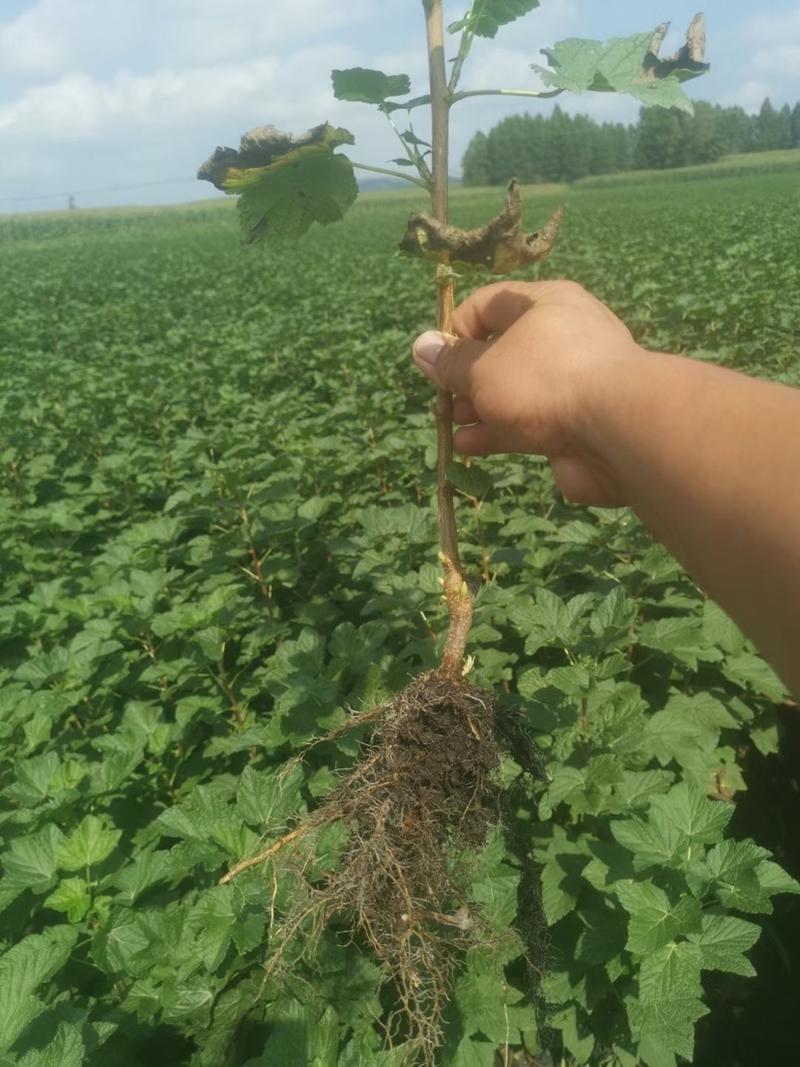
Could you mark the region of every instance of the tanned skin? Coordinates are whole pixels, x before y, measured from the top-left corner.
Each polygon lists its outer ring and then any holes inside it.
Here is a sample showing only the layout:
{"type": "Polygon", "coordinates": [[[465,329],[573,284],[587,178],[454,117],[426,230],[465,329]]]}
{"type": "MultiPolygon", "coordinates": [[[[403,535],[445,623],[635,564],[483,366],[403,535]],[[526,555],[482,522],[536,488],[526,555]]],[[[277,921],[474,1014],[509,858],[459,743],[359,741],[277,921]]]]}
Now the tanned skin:
{"type": "Polygon", "coordinates": [[[455,315],[456,339],[435,332],[422,335],[414,346],[414,361],[432,382],[455,395],[456,447],[462,454],[531,453],[547,456],[561,491],[575,503],[603,507],[630,506],[699,584],[751,638],[796,696],[800,695],[800,390],[764,381],[681,356],[650,352],[637,345],[625,325],[600,300],[569,280],[536,283],[510,282],[484,287],[464,302],[455,315]]]}

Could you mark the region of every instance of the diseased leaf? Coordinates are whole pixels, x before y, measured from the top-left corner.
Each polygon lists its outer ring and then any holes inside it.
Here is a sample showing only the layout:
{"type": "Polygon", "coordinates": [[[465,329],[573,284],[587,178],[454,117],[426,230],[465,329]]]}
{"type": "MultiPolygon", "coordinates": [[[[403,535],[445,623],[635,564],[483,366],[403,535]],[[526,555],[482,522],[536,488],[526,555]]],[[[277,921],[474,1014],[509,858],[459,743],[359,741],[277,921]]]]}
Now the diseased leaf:
{"type": "Polygon", "coordinates": [[[326,224],[339,221],[357,198],[358,188],[350,159],[334,151],[342,145],[355,143],[349,131],[324,123],[297,139],[270,126],[259,127],[242,136],[241,149],[221,148],[199,169],[198,178],[209,181],[224,192],[240,195],[238,206],[245,240],[251,243],[261,238],[294,240],[303,235],[314,221],[326,224]]]}
{"type": "Polygon", "coordinates": [[[547,68],[534,64],[533,68],[549,88],[575,92],[592,91],[628,93],[649,106],[675,107],[691,113],[693,106],[681,87],[682,82],[706,72],[710,68],[704,61],[704,35],[702,15],[692,24],[686,46],[674,57],[663,61],[657,54],[664,36],[659,31],[636,34],[626,38],[614,38],[604,43],[592,40],[568,39],[542,51],[550,64],[547,68]]]}
{"type": "Polygon", "coordinates": [[[362,68],[352,68],[343,70],[333,70],[332,75],[334,95],[338,100],[376,104],[380,104],[390,98],[407,95],[411,90],[410,78],[406,75],[388,75],[378,70],[362,68]]]}

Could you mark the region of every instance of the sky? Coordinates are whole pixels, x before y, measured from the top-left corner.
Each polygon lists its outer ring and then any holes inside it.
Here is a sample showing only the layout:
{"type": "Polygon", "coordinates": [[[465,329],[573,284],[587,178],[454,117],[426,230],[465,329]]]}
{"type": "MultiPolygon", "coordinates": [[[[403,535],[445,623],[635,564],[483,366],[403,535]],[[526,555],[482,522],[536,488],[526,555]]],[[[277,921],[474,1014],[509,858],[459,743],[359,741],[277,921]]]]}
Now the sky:
{"type": "MultiPolygon", "coordinates": [[[[79,207],[183,202],[221,194],[194,179],[197,168],[218,144],[237,145],[243,131],[267,123],[298,133],[325,120],[355,133],[358,146],[347,153],[360,162],[381,166],[398,154],[398,144],[386,120],[369,107],[333,100],[330,69],[363,66],[411,75],[415,93],[425,91],[422,4],[417,0],[0,0],[0,212],[64,208],[72,192],[79,207]]],[[[708,0],[705,6],[712,73],[689,84],[690,96],[756,111],[767,94],[777,106],[800,99],[800,0],[708,0]]],[[[680,43],[700,0],[542,0],[539,10],[500,31],[495,41],[479,41],[462,79],[462,88],[536,88],[540,85],[529,64],[540,60],[539,50],[569,36],[604,38],[648,30],[670,18],[672,31],[662,51],[673,51],[680,43]]],[[[526,110],[525,100],[480,99],[460,104],[453,112],[453,174],[458,172],[465,147],[477,129],[487,130],[504,116],[526,110]]],[[[639,107],[634,101],[603,93],[560,97],[561,108],[603,120],[634,121],[639,107]]],[[[448,19],[462,16],[469,0],[445,0],[448,19]]],[[[549,113],[554,103],[532,101],[530,109],[549,113]]]]}

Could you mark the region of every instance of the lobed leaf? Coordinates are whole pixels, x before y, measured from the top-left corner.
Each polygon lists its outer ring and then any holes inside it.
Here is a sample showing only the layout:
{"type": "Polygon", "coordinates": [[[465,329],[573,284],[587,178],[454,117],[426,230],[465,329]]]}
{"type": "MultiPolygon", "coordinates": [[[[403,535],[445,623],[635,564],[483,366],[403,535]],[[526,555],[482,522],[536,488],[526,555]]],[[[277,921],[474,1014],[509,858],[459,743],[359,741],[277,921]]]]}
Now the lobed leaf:
{"type": "Polygon", "coordinates": [[[463,18],[451,24],[448,29],[451,34],[465,31],[484,38],[494,38],[501,26],[508,24],[540,6],[540,0],[473,0],[470,10],[463,18]]]}
{"type": "Polygon", "coordinates": [[[314,222],[327,224],[339,221],[356,200],[358,189],[351,161],[334,150],[342,145],[355,143],[352,134],[345,129],[333,127],[325,123],[296,138],[271,126],[259,127],[242,136],[240,149],[219,148],[199,170],[198,178],[209,181],[224,192],[241,196],[238,205],[245,241],[251,244],[265,236],[271,239],[294,240],[303,235],[314,222]]]}
{"type": "Polygon", "coordinates": [[[604,42],[571,38],[560,42],[551,48],[542,50],[548,61],[549,67],[531,65],[549,88],[579,93],[587,91],[628,93],[648,106],[675,107],[691,113],[693,105],[682,89],[682,82],[706,72],[710,67],[704,61],[704,35],[701,15],[691,26],[686,46],[672,59],[659,59],[658,52],[663,36],[664,28],[604,42]]]}
{"type": "Polygon", "coordinates": [[[333,70],[332,77],[334,96],[339,100],[372,104],[380,104],[392,97],[404,96],[411,92],[411,84],[408,75],[388,75],[381,71],[364,68],[351,68],[343,70],[333,70]]]}
{"type": "Polygon", "coordinates": [[[44,1011],[44,1004],[34,995],[37,988],[59,971],[65,964],[78,937],[78,931],[65,925],[48,928],[44,933],[30,935],[9,949],[0,959],[0,1052],[6,1051],[15,1041],[29,1023],[44,1011]]]}

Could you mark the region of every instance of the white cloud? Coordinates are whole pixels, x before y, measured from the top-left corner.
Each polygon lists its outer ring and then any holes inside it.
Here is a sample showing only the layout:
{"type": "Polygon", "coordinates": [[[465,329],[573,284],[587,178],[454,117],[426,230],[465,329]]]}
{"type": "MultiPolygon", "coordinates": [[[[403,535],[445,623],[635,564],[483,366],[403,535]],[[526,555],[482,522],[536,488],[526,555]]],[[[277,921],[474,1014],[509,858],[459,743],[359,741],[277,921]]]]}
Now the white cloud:
{"type": "Polygon", "coordinates": [[[122,70],[105,82],[83,73],[68,74],[48,84],[31,87],[12,103],[0,107],[0,128],[7,136],[34,137],[46,143],[129,136],[137,129],[140,135],[196,120],[207,126],[229,116],[251,113],[255,121],[269,117],[272,122],[294,126],[303,124],[302,111],[314,117],[314,107],[331,110],[329,79],[326,64],[332,60],[346,65],[354,56],[348,46],[327,47],[301,50],[284,59],[273,56],[242,63],[195,67],[184,70],[165,68],[143,76],[122,70]]]}
{"type": "Polygon", "coordinates": [[[301,3],[291,0],[135,0],[40,0],[11,22],[0,23],[0,68],[4,78],[53,78],[76,70],[93,71],[130,65],[131,55],[147,70],[167,66],[205,66],[248,57],[264,51],[279,52],[283,47],[356,25],[376,8],[373,0],[305,0],[301,3]]]}
{"type": "Polygon", "coordinates": [[[762,13],[749,19],[742,25],[739,36],[741,45],[746,56],[743,66],[744,81],[736,89],[725,94],[726,101],[738,103],[750,111],[758,110],[764,98],[770,95],[773,103],[788,100],[794,103],[800,94],[800,5],[792,10],[762,13]]]}
{"type": "Polygon", "coordinates": [[[749,113],[754,113],[759,110],[763,101],[769,94],[769,85],[763,81],[751,78],[724,95],[720,102],[725,106],[739,106],[749,113]]]}
{"type": "MultiPolygon", "coordinates": [[[[356,158],[379,165],[400,151],[387,124],[368,109],[334,101],[328,76],[332,67],[362,65],[411,74],[415,90],[424,92],[427,62],[420,46],[421,6],[417,0],[34,0],[24,13],[0,23],[0,172],[4,196],[189,176],[217,143],[235,144],[242,131],[266,121],[298,132],[323,119],[349,127],[357,136],[356,158]]],[[[729,47],[720,47],[716,95],[753,110],[769,92],[776,101],[796,90],[800,62],[800,6],[794,12],[760,15],[730,30],[729,47]]],[[[566,36],[586,34],[589,0],[547,0],[534,15],[507,28],[495,41],[477,41],[464,84],[476,88],[509,87],[535,89],[540,85],[529,64],[541,61],[540,49],[566,36]]],[[[555,102],[513,98],[479,98],[454,109],[452,159],[455,170],[475,129],[487,129],[505,116],[526,109],[548,113],[555,102]]],[[[600,120],[633,121],[639,105],[613,95],[587,94],[557,100],[569,112],[585,112],[600,120]]],[[[447,18],[462,15],[467,0],[446,0],[447,18]]],[[[173,195],[204,195],[205,187],[188,184],[173,195]]],[[[414,115],[421,135],[427,130],[427,117],[422,110],[414,115]]]]}

